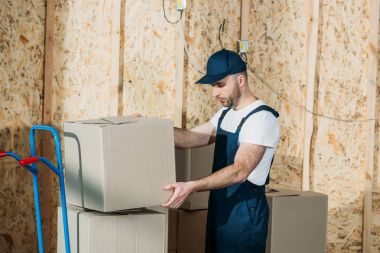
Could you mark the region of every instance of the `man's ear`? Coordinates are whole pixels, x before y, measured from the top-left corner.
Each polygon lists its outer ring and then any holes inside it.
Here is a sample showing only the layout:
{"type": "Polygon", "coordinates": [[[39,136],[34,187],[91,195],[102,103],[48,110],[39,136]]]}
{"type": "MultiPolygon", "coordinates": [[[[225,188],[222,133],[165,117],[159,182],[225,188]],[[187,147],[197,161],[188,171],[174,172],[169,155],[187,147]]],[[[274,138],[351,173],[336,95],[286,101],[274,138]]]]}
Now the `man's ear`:
{"type": "Polygon", "coordinates": [[[239,74],[237,78],[239,86],[240,87],[244,86],[246,82],[246,79],[244,75],[243,74],[239,74]]]}

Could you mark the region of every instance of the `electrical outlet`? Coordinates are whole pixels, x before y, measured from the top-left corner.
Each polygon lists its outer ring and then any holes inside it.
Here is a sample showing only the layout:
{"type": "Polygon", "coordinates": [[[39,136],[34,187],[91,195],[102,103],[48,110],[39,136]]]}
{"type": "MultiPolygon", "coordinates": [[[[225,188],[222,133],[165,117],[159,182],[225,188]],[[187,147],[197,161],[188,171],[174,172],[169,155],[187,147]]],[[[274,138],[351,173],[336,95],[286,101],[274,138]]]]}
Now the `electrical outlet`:
{"type": "Polygon", "coordinates": [[[176,7],[178,11],[184,10],[186,7],[186,0],[177,0],[177,2],[176,7]]]}
{"type": "Polygon", "coordinates": [[[249,48],[249,41],[247,40],[238,40],[237,44],[238,46],[238,50],[239,54],[243,53],[247,53],[249,48]]]}

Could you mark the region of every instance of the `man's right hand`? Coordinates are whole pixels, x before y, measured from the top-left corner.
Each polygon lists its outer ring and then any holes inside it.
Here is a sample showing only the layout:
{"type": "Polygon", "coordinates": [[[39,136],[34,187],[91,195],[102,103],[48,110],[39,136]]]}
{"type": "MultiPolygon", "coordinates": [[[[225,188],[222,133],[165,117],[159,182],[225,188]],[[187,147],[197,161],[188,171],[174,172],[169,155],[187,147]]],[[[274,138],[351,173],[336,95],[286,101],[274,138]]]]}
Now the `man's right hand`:
{"type": "Polygon", "coordinates": [[[164,186],[165,191],[166,190],[174,190],[173,194],[169,200],[165,203],[161,205],[164,207],[171,208],[179,208],[190,194],[194,191],[193,182],[189,181],[191,182],[178,182],[164,186]]]}

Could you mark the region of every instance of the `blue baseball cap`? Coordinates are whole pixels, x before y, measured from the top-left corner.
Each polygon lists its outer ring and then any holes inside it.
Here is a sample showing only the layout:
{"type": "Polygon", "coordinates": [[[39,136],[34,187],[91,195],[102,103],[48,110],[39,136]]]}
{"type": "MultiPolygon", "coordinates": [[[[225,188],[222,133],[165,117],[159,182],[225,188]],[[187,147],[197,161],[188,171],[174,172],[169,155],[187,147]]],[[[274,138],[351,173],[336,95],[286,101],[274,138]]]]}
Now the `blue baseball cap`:
{"type": "Polygon", "coordinates": [[[200,79],[195,83],[206,84],[212,84],[217,82],[229,75],[236,74],[247,70],[246,64],[240,56],[235,52],[224,49],[216,52],[209,57],[207,64],[207,74],[200,79]]]}

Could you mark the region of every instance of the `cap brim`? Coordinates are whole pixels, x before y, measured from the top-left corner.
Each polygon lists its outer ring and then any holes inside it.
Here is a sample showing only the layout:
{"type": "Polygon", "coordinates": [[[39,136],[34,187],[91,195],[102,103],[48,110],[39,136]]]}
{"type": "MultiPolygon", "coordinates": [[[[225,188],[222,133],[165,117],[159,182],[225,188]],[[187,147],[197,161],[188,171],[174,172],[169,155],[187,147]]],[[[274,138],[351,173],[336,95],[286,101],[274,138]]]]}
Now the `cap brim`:
{"type": "Polygon", "coordinates": [[[197,81],[196,84],[212,84],[217,82],[221,80],[227,76],[229,74],[227,73],[222,73],[224,74],[214,75],[207,75],[207,74],[197,81]]]}

